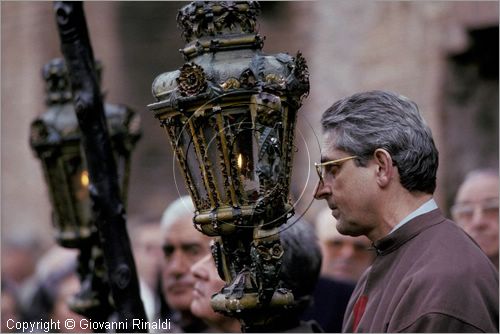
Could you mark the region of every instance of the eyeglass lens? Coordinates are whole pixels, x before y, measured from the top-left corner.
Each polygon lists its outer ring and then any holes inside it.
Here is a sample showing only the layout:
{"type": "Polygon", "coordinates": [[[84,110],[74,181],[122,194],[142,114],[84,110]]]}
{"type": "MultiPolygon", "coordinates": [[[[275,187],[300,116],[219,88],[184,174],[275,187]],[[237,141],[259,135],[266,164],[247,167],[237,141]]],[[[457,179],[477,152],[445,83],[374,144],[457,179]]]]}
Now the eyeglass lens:
{"type": "Polygon", "coordinates": [[[489,217],[493,218],[498,217],[499,210],[499,206],[498,199],[477,203],[468,203],[458,204],[453,207],[452,211],[457,220],[466,222],[472,220],[477,209],[481,211],[479,212],[485,217],[489,217]]]}

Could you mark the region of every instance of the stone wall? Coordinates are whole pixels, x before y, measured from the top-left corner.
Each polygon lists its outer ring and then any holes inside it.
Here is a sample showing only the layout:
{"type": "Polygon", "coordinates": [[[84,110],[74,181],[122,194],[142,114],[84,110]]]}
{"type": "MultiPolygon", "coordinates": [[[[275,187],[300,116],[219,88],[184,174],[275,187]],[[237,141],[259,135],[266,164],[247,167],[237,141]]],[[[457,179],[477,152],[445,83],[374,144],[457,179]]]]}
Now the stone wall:
{"type": "MultiPolygon", "coordinates": [[[[471,48],[470,30],[498,26],[498,2],[426,1],[383,2],[354,1],[307,1],[264,3],[260,23],[260,33],[266,37],[264,49],[266,53],[288,52],[293,55],[300,50],[308,62],[310,70],[311,92],[300,112],[297,136],[297,149],[293,179],[293,196],[298,199],[297,212],[302,213],[313,203],[305,217],[311,221],[324,202],[312,202],[312,193],[317,180],[312,163],[319,160],[320,114],[337,99],[354,92],[371,89],[387,89],[397,91],[416,101],[433,131],[441,156],[437,196],[439,204],[446,210],[454,185],[465,172],[465,166],[455,165],[453,152],[460,151],[465,160],[477,150],[476,145],[496,145],[480,150],[488,159],[471,161],[498,161],[498,117],[492,132],[497,140],[469,141],[463,136],[474,137],[481,128],[465,132],[458,130],[465,124],[449,122],[450,101],[447,88],[451,83],[463,82],[461,69],[450,72],[450,60],[471,48]],[[454,136],[461,136],[460,144],[451,149],[450,143],[458,143],[454,136]]],[[[128,104],[140,114],[143,120],[143,137],[133,155],[128,212],[130,221],[158,220],[165,206],[179,195],[173,185],[174,174],[179,182],[180,176],[173,166],[171,147],[159,125],[145,106],[152,102],[151,83],[158,74],[180,67],[183,61],[178,49],[184,45],[175,23],[176,10],[182,6],[183,2],[85,2],[85,9],[95,56],[104,63],[103,84],[108,102],[128,104]]],[[[46,240],[51,240],[50,208],[39,162],[35,158],[28,145],[29,124],[34,117],[43,111],[44,88],[40,73],[41,67],[52,58],[61,56],[51,2],[1,2],[2,56],[1,144],[2,148],[2,239],[17,234],[35,233],[46,240]]],[[[475,113],[478,95],[453,116],[459,119],[463,113],[475,113]]],[[[498,67],[496,81],[488,81],[488,92],[497,92],[491,99],[498,102],[498,67]]],[[[490,104],[481,111],[498,116],[498,105],[490,104]]],[[[491,43],[498,55],[498,29],[497,36],[491,43]]],[[[186,194],[181,180],[180,193],[186,194]]],[[[467,168],[475,167],[470,160],[467,168]]]]}

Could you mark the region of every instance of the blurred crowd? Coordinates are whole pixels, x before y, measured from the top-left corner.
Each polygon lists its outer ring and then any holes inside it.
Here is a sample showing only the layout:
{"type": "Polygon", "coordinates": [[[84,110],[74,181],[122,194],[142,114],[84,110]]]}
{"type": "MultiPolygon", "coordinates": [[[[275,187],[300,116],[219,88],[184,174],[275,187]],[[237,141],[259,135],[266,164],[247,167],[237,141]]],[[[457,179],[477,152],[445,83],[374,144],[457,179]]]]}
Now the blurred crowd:
{"type": "MultiPolygon", "coordinates": [[[[25,238],[12,239],[8,240],[3,239],[2,245],[1,300],[2,305],[1,312],[1,333],[21,331],[16,324],[22,322],[27,323],[31,322],[62,321],[73,318],[77,324],[83,317],[70,310],[68,302],[80,290],[80,281],[77,271],[77,264],[78,250],[63,248],[55,245],[40,255],[41,247],[27,235],[25,238]]],[[[86,332],[84,328],[75,327],[74,332],[86,332]]]]}
{"type": "MultiPolygon", "coordinates": [[[[148,321],[168,319],[173,323],[170,332],[241,332],[241,325],[239,321],[214,312],[210,304],[211,297],[223,289],[225,282],[219,276],[210,249],[212,240],[194,229],[192,222],[194,207],[189,197],[182,197],[167,207],[160,221],[128,226],[140,282],[141,294],[148,321]]],[[[299,218],[295,219],[294,228],[286,229],[281,236],[287,258],[284,259],[280,278],[284,286],[293,290],[299,305],[288,314],[277,316],[268,326],[269,331],[286,331],[292,329],[311,331],[340,332],[345,309],[357,281],[374,260],[375,252],[368,238],[340,235],[335,226],[336,222],[329,208],[325,208],[312,223],[299,218]]],[[[82,317],[69,309],[68,302],[80,289],[80,280],[77,273],[78,250],[63,248],[56,245],[44,252],[31,235],[27,234],[17,238],[2,238],[1,332],[21,331],[11,326],[15,321],[35,321],[75,319],[77,325],[82,317]]],[[[454,221],[469,234],[498,268],[498,190],[498,173],[494,170],[475,170],[466,176],[458,191],[451,212],[454,221]]],[[[87,332],[90,330],[76,326],[74,332],[87,332]]]]}

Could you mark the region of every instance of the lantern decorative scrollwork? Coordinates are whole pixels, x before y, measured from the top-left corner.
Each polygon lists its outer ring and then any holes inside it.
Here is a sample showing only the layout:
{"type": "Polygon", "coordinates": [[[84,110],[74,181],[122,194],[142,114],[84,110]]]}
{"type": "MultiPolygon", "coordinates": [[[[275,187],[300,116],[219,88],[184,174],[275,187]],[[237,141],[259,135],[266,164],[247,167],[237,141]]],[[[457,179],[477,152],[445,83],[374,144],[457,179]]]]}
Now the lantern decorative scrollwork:
{"type": "Polygon", "coordinates": [[[187,43],[181,51],[187,62],[178,70],[161,74],[153,81],[152,89],[156,102],[148,106],[168,134],[181,169],[188,190],[196,207],[193,224],[204,234],[217,237],[213,252],[220,274],[226,281],[226,287],[211,299],[214,309],[246,321],[259,321],[263,309],[284,307],[293,303],[293,292],[281,288],[278,276],[283,253],[278,230],[294,212],[289,200],[289,189],[294,149],[294,135],[297,113],[303,99],[309,92],[308,69],[305,60],[299,52],[294,58],[288,54],[266,55],[262,53],[263,40],[256,30],[256,18],[260,10],[258,2],[234,1],[192,2],[180,9],[177,19],[187,43]]]}

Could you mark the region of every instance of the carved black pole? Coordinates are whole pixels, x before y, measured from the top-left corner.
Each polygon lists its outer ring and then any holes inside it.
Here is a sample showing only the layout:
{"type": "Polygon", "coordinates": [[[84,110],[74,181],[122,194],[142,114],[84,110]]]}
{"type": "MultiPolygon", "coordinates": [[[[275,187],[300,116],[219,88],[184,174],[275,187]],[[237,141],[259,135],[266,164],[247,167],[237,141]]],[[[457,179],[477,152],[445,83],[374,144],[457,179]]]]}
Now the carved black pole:
{"type": "Polygon", "coordinates": [[[125,332],[136,331],[133,325],[133,319],[147,319],[140,296],[138,280],[134,261],[126,228],[125,211],[120,192],[116,164],[112,153],[111,142],[108,135],[101,92],[96,75],[93,52],[89,38],[82,2],[55,2],[54,7],[57,24],[61,40],[61,47],[67,66],[72,88],[74,106],[82,136],[82,143],[87,161],[90,183],[89,188],[97,218],[97,225],[108,273],[111,292],[120,322],[127,322],[125,332]]]}

